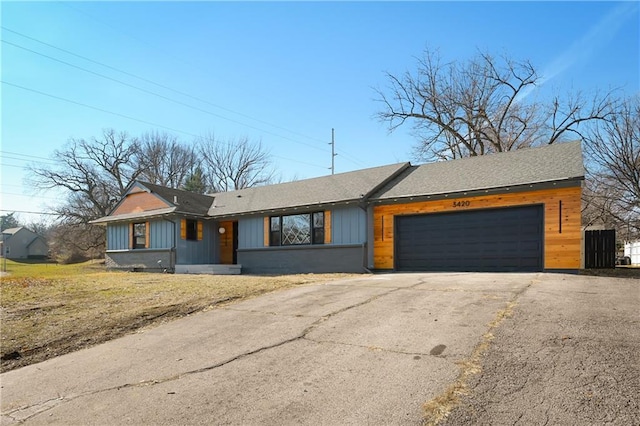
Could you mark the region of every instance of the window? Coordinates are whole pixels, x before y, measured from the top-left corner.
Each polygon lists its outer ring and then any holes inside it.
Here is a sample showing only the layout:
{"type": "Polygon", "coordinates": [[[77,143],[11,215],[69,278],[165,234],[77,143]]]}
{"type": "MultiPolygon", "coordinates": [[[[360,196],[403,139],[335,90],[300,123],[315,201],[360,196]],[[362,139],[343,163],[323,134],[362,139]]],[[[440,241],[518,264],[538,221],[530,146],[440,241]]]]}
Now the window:
{"type": "Polygon", "coordinates": [[[280,233],[281,226],[280,221],[281,217],[270,217],[270,235],[269,246],[279,246],[281,241],[281,231],[280,233]]]}
{"type": "Polygon", "coordinates": [[[135,249],[139,249],[146,248],[146,223],[133,223],[133,242],[132,247],[135,249]]]}
{"type": "Polygon", "coordinates": [[[324,212],[316,212],[311,214],[303,214],[280,216],[275,216],[270,218],[270,239],[269,237],[270,246],[291,245],[324,244],[324,212]]]}
{"type": "Polygon", "coordinates": [[[182,218],[180,224],[180,231],[181,239],[185,240],[196,241],[201,241],[203,238],[203,225],[202,221],[191,219],[182,218]]]}
{"type": "Polygon", "coordinates": [[[324,212],[317,212],[312,214],[313,226],[313,244],[324,244],[324,212]]]}
{"type": "Polygon", "coordinates": [[[196,220],[187,219],[186,222],[186,240],[198,241],[198,221],[196,220]]]}

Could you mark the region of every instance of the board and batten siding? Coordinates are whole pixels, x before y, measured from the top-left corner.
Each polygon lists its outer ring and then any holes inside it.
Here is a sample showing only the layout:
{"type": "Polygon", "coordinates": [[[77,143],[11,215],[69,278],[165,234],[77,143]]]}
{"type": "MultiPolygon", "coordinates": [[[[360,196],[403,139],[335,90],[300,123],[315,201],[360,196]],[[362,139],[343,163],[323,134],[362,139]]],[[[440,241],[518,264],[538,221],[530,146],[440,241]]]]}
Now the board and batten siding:
{"type": "Polygon", "coordinates": [[[366,224],[367,215],[365,210],[358,207],[348,207],[346,208],[339,208],[331,210],[331,242],[336,245],[349,244],[361,244],[366,242],[367,233],[366,224]]]}
{"type": "Polygon", "coordinates": [[[264,238],[265,234],[264,227],[264,217],[254,217],[250,218],[242,218],[238,220],[238,249],[256,248],[264,246],[264,238]]]}
{"type": "Polygon", "coordinates": [[[129,249],[129,230],[132,224],[126,223],[120,223],[116,224],[107,224],[107,250],[124,250],[129,249]]]}
{"type": "Polygon", "coordinates": [[[209,264],[216,263],[218,252],[217,248],[218,240],[216,234],[218,229],[215,222],[211,221],[202,221],[202,230],[203,238],[199,241],[194,241],[182,239],[179,219],[177,219],[176,234],[177,255],[176,264],[181,265],[190,265],[209,264]]]}
{"type": "MultiPolygon", "coordinates": [[[[359,244],[366,242],[366,237],[367,233],[366,222],[367,216],[366,211],[358,207],[347,207],[345,208],[338,208],[324,211],[325,217],[325,239],[324,244],[342,245],[359,244]]],[[[264,247],[269,246],[269,216],[263,217],[244,218],[238,220],[238,249],[244,249],[264,247]]]]}
{"type": "MultiPolygon", "coordinates": [[[[174,226],[171,222],[163,220],[155,220],[146,222],[149,227],[148,233],[149,239],[147,248],[156,249],[172,248],[174,243],[174,226]]],[[[107,224],[107,250],[126,250],[130,248],[129,242],[130,234],[130,230],[133,222],[129,223],[107,224]]]]}
{"type": "Polygon", "coordinates": [[[150,228],[149,233],[149,248],[156,249],[168,249],[173,247],[175,238],[174,237],[174,232],[175,224],[165,220],[156,221],[150,221],[149,224],[150,228]]]}
{"type": "Polygon", "coordinates": [[[400,215],[409,215],[494,208],[540,204],[544,205],[544,269],[563,269],[572,270],[580,268],[582,243],[581,236],[581,187],[578,181],[577,186],[457,198],[448,198],[432,201],[424,201],[399,204],[377,205],[373,207],[374,233],[374,269],[394,269],[394,217],[400,215]]]}

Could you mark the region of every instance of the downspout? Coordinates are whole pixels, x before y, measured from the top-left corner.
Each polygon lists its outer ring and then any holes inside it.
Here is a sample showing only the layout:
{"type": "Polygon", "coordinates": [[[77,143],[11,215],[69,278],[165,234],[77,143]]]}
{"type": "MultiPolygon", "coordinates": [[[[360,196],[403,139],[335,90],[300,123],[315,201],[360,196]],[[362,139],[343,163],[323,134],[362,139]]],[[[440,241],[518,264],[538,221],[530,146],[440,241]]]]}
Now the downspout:
{"type": "Polygon", "coordinates": [[[367,273],[372,274],[372,271],[368,268],[369,248],[369,240],[370,236],[369,227],[369,207],[366,199],[362,199],[364,200],[358,205],[365,213],[365,227],[366,239],[362,246],[363,252],[363,256],[362,263],[363,261],[362,269],[367,273]]]}
{"type": "Polygon", "coordinates": [[[175,258],[177,257],[176,248],[176,224],[174,221],[164,218],[163,219],[163,220],[171,223],[172,225],[172,246],[170,250],[170,270],[173,274],[175,271],[175,258]]]}

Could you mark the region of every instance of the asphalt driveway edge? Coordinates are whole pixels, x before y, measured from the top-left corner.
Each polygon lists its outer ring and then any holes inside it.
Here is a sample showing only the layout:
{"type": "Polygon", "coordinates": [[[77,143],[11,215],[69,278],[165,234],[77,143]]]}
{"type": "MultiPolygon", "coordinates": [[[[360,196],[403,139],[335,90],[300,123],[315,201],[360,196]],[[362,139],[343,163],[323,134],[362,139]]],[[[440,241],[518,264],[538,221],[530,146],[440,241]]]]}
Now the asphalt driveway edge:
{"type": "Polygon", "coordinates": [[[449,415],[456,406],[461,403],[461,397],[469,395],[470,391],[468,385],[469,380],[474,376],[480,373],[482,369],[482,359],[489,349],[494,337],[493,332],[508,318],[512,317],[514,313],[514,308],[518,305],[518,300],[538,279],[533,279],[528,285],[515,292],[511,300],[505,304],[505,308],[496,312],[495,318],[487,324],[489,329],[482,335],[480,340],[468,357],[455,362],[460,368],[460,372],[457,378],[444,392],[423,404],[424,413],[423,426],[435,426],[449,415]]]}

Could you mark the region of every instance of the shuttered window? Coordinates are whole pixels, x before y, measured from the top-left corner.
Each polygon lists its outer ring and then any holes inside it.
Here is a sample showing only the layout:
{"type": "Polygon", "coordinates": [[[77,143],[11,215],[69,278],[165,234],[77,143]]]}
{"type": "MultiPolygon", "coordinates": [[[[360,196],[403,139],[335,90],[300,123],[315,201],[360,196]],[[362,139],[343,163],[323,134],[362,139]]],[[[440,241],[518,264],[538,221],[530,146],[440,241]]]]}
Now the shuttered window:
{"type": "Polygon", "coordinates": [[[203,222],[201,221],[189,219],[181,219],[181,239],[193,241],[201,241],[203,238],[203,222]]]}

